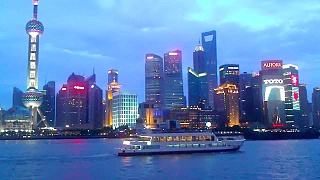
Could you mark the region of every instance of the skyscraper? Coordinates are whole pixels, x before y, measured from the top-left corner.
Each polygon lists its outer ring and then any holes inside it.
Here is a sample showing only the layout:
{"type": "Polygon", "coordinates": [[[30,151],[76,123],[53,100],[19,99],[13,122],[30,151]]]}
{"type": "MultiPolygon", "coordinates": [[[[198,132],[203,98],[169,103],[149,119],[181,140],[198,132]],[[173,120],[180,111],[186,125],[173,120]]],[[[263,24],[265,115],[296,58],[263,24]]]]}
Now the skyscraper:
{"type": "Polygon", "coordinates": [[[227,124],[230,128],[231,127],[235,125],[239,125],[239,92],[237,86],[233,84],[224,84],[215,89],[216,94],[215,101],[216,109],[222,114],[220,124],[222,126],[226,126],[227,124]]]}
{"type": "Polygon", "coordinates": [[[164,61],[165,83],[165,107],[166,109],[170,109],[176,107],[181,107],[185,106],[185,99],[183,91],[182,66],[182,55],[180,50],[174,50],[176,51],[171,51],[165,54],[164,55],[164,61]]]}
{"type": "Polygon", "coordinates": [[[195,49],[193,53],[193,67],[194,71],[198,73],[202,73],[206,72],[207,68],[206,70],[206,54],[204,48],[201,46],[200,41],[198,45],[195,49]]]}
{"type": "Polygon", "coordinates": [[[199,104],[204,103],[204,106],[207,107],[208,105],[208,89],[207,74],[204,72],[199,74],[189,67],[188,70],[188,105],[191,106],[199,106],[199,104]]]}
{"type": "Polygon", "coordinates": [[[315,87],[314,89],[313,87],[312,100],[312,109],[313,121],[313,125],[318,127],[319,125],[320,127],[320,89],[319,87],[315,87]]]}
{"type": "Polygon", "coordinates": [[[247,74],[249,73],[245,72],[244,73],[239,75],[239,84],[240,106],[240,122],[242,123],[251,122],[253,118],[253,99],[252,84],[253,78],[252,74],[247,74]]]}
{"type": "Polygon", "coordinates": [[[108,84],[109,84],[114,81],[118,83],[118,70],[112,69],[108,71],[108,84]]]}
{"type": "Polygon", "coordinates": [[[216,37],[216,31],[214,30],[211,31],[202,33],[202,45],[204,49],[206,58],[206,71],[208,75],[209,99],[209,106],[214,107],[214,90],[217,86],[217,56],[216,37]]]}
{"type": "Polygon", "coordinates": [[[56,123],[58,127],[65,128],[83,128],[88,129],[101,128],[103,124],[102,117],[103,110],[102,107],[102,91],[96,84],[95,74],[86,79],[82,76],[73,74],[69,76],[66,84],[64,84],[57,95],[57,117],[56,123]]]}
{"type": "Polygon", "coordinates": [[[24,107],[23,102],[22,104],[22,99],[23,93],[19,88],[15,87],[13,89],[13,97],[12,101],[13,99],[12,103],[13,102],[12,106],[14,107],[15,106],[20,106],[24,107]]]}
{"type": "Polygon", "coordinates": [[[125,125],[130,126],[134,126],[138,117],[138,108],[137,95],[132,93],[122,92],[115,92],[113,95],[112,107],[113,125],[112,123],[113,128],[118,128],[119,126],[123,126],[125,125]]]}
{"type": "MultiPolygon", "coordinates": [[[[23,95],[22,100],[24,105],[31,111],[32,127],[34,129],[38,128],[37,111],[40,111],[38,107],[40,106],[43,100],[43,94],[38,91],[38,75],[39,53],[39,36],[43,34],[44,30],[44,26],[37,18],[38,0],[33,0],[33,6],[34,4],[33,13],[33,19],[29,21],[26,25],[26,31],[29,36],[28,62],[27,86],[27,91],[23,95]]],[[[47,127],[48,126],[43,115],[40,117],[47,127]]]]}
{"type": "Polygon", "coordinates": [[[268,61],[262,61],[261,64],[261,71],[260,71],[262,83],[262,94],[263,104],[265,116],[267,118],[265,123],[271,125],[269,124],[276,123],[282,123],[282,124],[286,123],[285,112],[285,89],[283,79],[283,74],[282,61],[280,60],[270,60],[268,61]]]}
{"type": "Polygon", "coordinates": [[[222,85],[226,83],[230,84],[234,84],[235,85],[239,88],[239,65],[237,64],[224,64],[219,67],[220,83],[220,85],[222,85]]]}
{"type": "Polygon", "coordinates": [[[153,104],[155,109],[164,109],[164,83],[163,64],[163,60],[160,56],[153,54],[146,54],[145,65],[145,99],[146,103],[150,103],[153,104]]]}
{"type": "Polygon", "coordinates": [[[48,83],[43,86],[43,89],[45,94],[43,97],[43,102],[40,107],[41,111],[46,118],[46,120],[50,127],[54,127],[55,125],[55,98],[55,82],[53,81],[49,81],[48,83]]]}
{"type": "Polygon", "coordinates": [[[300,115],[299,117],[301,121],[300,120],[299,126],[310,126],[309,121],[309,103],[307,97],[307,93],[306,84],[299,84],[299,91],[300,109],[300,115]]]}
{"type": "Polygon", "coordinates": [[[300,118],[298,116],[300,110],[299,93],[299,84],[298,67],[295,65],[289,64],[285,64],[287,65],[283,65],[283,82],[285,90],[285,108],[286,124],[297,125],[299,125],[300,118]]]}

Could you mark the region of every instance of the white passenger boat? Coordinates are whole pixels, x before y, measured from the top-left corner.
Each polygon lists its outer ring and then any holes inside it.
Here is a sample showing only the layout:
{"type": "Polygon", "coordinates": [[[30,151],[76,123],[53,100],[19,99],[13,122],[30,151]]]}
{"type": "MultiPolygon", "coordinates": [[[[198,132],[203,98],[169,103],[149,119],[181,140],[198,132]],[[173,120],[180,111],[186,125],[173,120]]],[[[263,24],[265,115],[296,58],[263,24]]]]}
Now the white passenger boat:
{"type": "Polygon", "coordinates": [[[133,140],[123,140],[123,147],[117,149],[118,151],[118,156],[131,156],[144,155],[167,154],[177,154],[198,153],[221,152],[231,151],[235,151],[239,149],[243,144],[245,140],[242,135],[235,135],[231,136],[223,135],[217,136],[213,133],[204,133],[167,133],[153,134],[141,135],[137,138],[133,140]]]}

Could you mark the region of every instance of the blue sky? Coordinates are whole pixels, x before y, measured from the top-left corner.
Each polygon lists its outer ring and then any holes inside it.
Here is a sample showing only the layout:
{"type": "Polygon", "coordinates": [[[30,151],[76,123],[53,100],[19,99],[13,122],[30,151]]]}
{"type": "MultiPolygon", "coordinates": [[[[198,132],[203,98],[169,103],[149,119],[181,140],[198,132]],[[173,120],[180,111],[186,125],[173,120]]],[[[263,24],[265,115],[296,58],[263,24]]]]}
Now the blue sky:
{"type": "MultiPolygon", "coordinates": [[[[146,53],[154,53],[161,56],[171,50],[180,49],[183,55],[184,83],[186,96],[186,77],[187,67],[192,65],[192,52],[197,45],[202,31],[217,30],[218,65],[229,63],[239,63],[241,72],[260,71],[260,60],[277,59],[299,66],[300,83],[307,83],[310,99],[312,88],[320,85],[319,79],[320,59],[320,38],[319,34],[320,20],[320,2],[316,0],[301,1],[297,0],[270,0],[266,1],[246,0],[128,0],[40,0],[38,18],[45,25],[45,33],[40,37],[39,78],[39,87],[44,86],[45,76],[47,81],[54,80],[59,89],[72,72],[89,77],[94,69],[97,75],[97,84],[105,91],[107,80],[107,69],[119,69],[119,80],[124,90],[137,93],[140,102],[144,100],[144,58],[146,53]]],[[[25,91],[26,85],[28,36],[25,32],[25,25],[32,17],[32,0],[15,0],[13,1],[0,1],[0,63],[0,71],[3,78],[0,82],[0,107],[7,109],[12,105],[12,90],[15,86],[25,91]]]]}

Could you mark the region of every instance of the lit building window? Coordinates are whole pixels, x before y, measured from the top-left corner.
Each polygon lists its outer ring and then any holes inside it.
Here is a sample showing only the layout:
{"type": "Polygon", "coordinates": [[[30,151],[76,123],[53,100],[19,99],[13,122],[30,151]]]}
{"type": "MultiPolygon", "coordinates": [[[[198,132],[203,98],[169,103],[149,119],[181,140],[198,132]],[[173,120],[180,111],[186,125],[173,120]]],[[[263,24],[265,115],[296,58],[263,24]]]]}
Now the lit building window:
{"type": "Polygon", "coordinates": [[[30,62],[30,69],[36,69],[36,63],[34,62],[30,62]]]}
{"type": "Polygon", "coordinates": [[[36,51],[36,44],[32,44],[31,47],[31,51],[36,51]]]}
{"type": "Polygon", "coordinates": [[[30,71],[30,78],[35,78],[35,71],[30,71]]]}
{"type": "Polygon", "coordinates": [[[30,80],[30,86],[34,87],[35,85],[35,80],[30,80]]]}
{"type": "Polygon", "coordinates": [[[31,53],[30,56],[30,60],[36,60],[36,54],[35,53],[31,53]]]}
{"type": "Polygon", "coordinates": [[[31,37],[31,42],[36,42],[36,37],[31,37]]]}

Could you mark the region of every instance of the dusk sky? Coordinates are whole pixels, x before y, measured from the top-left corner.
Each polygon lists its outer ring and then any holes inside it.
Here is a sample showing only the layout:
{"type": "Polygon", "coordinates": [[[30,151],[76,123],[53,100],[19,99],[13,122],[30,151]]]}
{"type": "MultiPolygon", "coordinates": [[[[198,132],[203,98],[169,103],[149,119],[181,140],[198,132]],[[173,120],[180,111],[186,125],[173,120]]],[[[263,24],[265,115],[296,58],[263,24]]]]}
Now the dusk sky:
{"type": "MultiPolygon", "coordinates": [[[[296,0],[270,0],[266,1],[246,0],[139,0],[39,0],[38,18],[43,24],[45,28],[44,34],[40,38],[39,69],[39,90],[44,85],[45,81],[56,81],[57,91],[66,82],[68,77],[73,73],[89,77],[92,73],[94,67],[97,78],[97,83],[104,91],[107,87],[107,70],[112,69],[119,69],[119,81],[124,91],[134,92],[138,94],[139,103],[144,101],[144,74],[145,54],[152,53],[162,56],[168,51],[178,49],[182,50],[182,57],[184,74],[184,92],[187,96],[187,66],[192,67],[192,53],[197,45],[202,32],[217,30],[217,44],[218,66],[228,63],[235,63],[240,65],[240,72],[260,71],[260,64],[262,60],[283,60],[284,64],[296,64],[299,68],[300,83],[307,84],[310,101],[312,88],[320,85],[320,38],[319,34],[320,20],[320,0],[310,0],[306,1],[296,0]]],[[[0,70],[2,77],[0,84],[0,107],[7,109],[12,106],[12,90],[14,86],[26,91],[28,52],[28,36],[25,31],[25,25],[32,17],[33,6],[31,0],[1,0],[0,5],[0,55],[1,63],[0,70]]]]}

